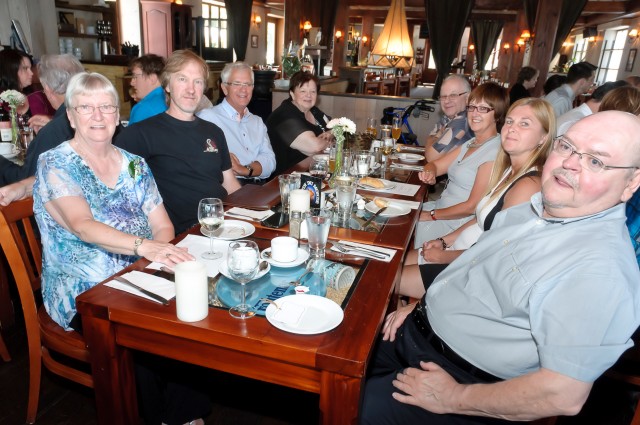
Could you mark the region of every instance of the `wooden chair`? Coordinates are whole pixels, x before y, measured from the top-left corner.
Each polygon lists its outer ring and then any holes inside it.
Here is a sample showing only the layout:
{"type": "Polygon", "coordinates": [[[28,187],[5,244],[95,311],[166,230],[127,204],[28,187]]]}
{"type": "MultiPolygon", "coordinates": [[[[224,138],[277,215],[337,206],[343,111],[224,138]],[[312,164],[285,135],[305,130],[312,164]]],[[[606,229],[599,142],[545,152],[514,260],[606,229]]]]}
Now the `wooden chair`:
{"type": "Polygon", "coordinates": [[[397,87],[396,96],[403,96],[410,97],[411,85],[411,77],[409,76],[400,76],[402,77],[397,77],[397,87]]]}
{"type": "Polygon", "coordinates": [[[382,89],[381,95],[387,95],[392,96],[396,95],[397,88],[397,78],[386,78],[382,80],[381,79],[382,89]]]}
{"type": "Polygon", "coordinates": [[[40,294],[41,256],[41,249],[32,226],[33,208],[33,198],[17,201],[6,207],[0,207],[0,244],[9,264],[17,286],[23,310],[28,340],[30,369],[28,406],[26,423],[31,424],[35,422],[38,406],[42,363],[52,372],[78,383],[93,388],[93,380],[91,375],[52,358],[51,351],[88,364],[91,360],[86,345],[81,335],[74,331],[67,332],[51,319],[42,305],[38,309],[35,296],[40,294]]]}
{"type": "Polygon", "coordinates": [[[363,83],[363,93],[366,94],[370,94],[377,95],[381,94],[382,85],[381,81],[375,80],[368,80],[363,83]]]}

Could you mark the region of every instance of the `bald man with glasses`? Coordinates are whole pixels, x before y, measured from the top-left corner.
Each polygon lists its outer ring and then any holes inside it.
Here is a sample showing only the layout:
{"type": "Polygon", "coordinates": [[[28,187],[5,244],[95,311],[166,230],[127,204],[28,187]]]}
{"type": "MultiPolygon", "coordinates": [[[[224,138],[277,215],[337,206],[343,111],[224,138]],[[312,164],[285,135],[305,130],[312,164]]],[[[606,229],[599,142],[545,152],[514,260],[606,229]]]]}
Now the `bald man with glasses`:
{"type": "Polygon", "coordinates": [[[439,101],[443,115],[426,140],[425,149],[425,156],[428,161],[432,161],[442,156],[451,150],[469,140],[474,136],[473,131],[469,128],[466,111],[466,106],[471,88],[467,80],[462,76],[454,74],[446,78],[443,83],[441,88],[439,101]]]}

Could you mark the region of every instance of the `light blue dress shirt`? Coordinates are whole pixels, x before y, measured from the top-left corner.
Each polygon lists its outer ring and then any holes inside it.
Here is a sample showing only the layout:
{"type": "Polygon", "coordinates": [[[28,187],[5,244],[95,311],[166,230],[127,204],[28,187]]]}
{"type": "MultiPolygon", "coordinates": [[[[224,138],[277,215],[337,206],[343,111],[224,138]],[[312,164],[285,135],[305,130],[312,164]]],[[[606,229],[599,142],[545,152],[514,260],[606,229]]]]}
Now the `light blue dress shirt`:
{"type": "Polygon", "coordinates": [[[592,382],[614,363],[622,353],[632,345],[630,337],[640,323],[640,274],[625,223],[625,205],[621,204],[591,216],[565,219],[542,218],[541,194],[532,196],[532,202],[513,207],[498,214],[491,229],[483,234],[477,243],[463,254],[441,273],[430,287],[425,297],[428,318],[435,332],[458,354],[479,368],[496,376],[507,379],[545,368],[581,381],[592,382]]]}
{"type": "Polygon", "coordinates": [[[261,118],[245,109],[243,117],[224,99],[220,104],[200,111],[197,116],[218,126],[223,130],[227,143],[230,152],[236,155],[241,164],[245,165],[257,160],[262,165],[262,173],[251,177],[268,178],[275,169],[276,159],[267,132],[267,128],[261,118]]]}
{"type": "Polygon", "coordinates": [[[544,100],[546,100],[550,103],[553,108],[556,117],[559,117],[567,112],[573,108],[573,101],[576,95],[568,84],[563,84],[563,85],[554,90],[544,97],[544,100]]]}

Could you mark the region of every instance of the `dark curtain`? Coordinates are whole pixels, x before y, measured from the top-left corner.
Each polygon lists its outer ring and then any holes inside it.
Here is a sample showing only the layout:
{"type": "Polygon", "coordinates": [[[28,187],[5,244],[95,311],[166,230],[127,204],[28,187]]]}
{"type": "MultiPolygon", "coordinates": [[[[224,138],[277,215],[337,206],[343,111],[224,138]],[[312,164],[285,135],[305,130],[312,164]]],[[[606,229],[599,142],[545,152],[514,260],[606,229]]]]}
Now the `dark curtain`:
{"type": "Polygon", "coordinates": [[[524,10],[527,23],[529,31],[533,34],[535,23],[538,5],[538,0],[524,0],[524,10]]]}
{"type": "Polygon", "coordinates": [[[488,60],[503,27],[503,22],[499,21],[485,21],[473,21],[471,27],[471,35],[474,43],[478,70],[483,70],[485,65],[488,60]]]}
{"type": "Polygon", "coordinates": [[[439,97],[439,92],[443,79],[449,74],[451,67],[451,63],[455,56],[462,36],[474,3],[474,1],[466,0],[425,0],[425,6],[432,50],[437,72],[437,76],[433,93],[435,98],[439,97]]]}
{"type": "Polygon", "coordinates": [[[557,30],[553,48],[552,57],[556,55],[560,50],[562,44],[571,31],[572,28],[575,24],[581,13],[588,1],[589,0],[563,0],[562,6],[559,18],[558,30],[557,30]]]}
{"type": "Polygon", "coordinates": [[[253,0],[225,0],[225,6],[227,10],[228,17],[228,30],[230,34],[231,46],[236,52],[237,60],[244,61],[246,53],[251,21],[252,5],[253,0]]]}
{"type": "MultiPolygon", "coordinates": [[[[337,12],[338,5],[341,0],[322,0],[322,7],[320,10],[320,18],[321,20],[320,25],[322,33],[322,38],[320,44],[330,48],[333,35],[333,31],[335,23],[335,19],[337,12]]],[[[315,44],[311,39],[310,44],[315,44]]]]}

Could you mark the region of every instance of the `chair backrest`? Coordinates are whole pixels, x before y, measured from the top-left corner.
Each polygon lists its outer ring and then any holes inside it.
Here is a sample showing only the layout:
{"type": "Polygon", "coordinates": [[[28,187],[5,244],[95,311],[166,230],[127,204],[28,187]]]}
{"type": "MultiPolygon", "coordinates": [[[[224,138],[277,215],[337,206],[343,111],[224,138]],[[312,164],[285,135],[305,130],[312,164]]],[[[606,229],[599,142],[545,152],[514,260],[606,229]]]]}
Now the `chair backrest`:
{"type": "Polygon", "coordinates": [[[34,293],[40,290],[40,279],[42,264],[41,248],[32,224],[33,212],[33,198],[14,202],[4,207],[0,207],[0,245],[6,257],[16,283],[21,301],[28,335],[38,336],[37,341],[29,340],[29,345],[34,344],[40,347],[39,332],[39,326],[37,314],[37,305],[34,293]]]}

